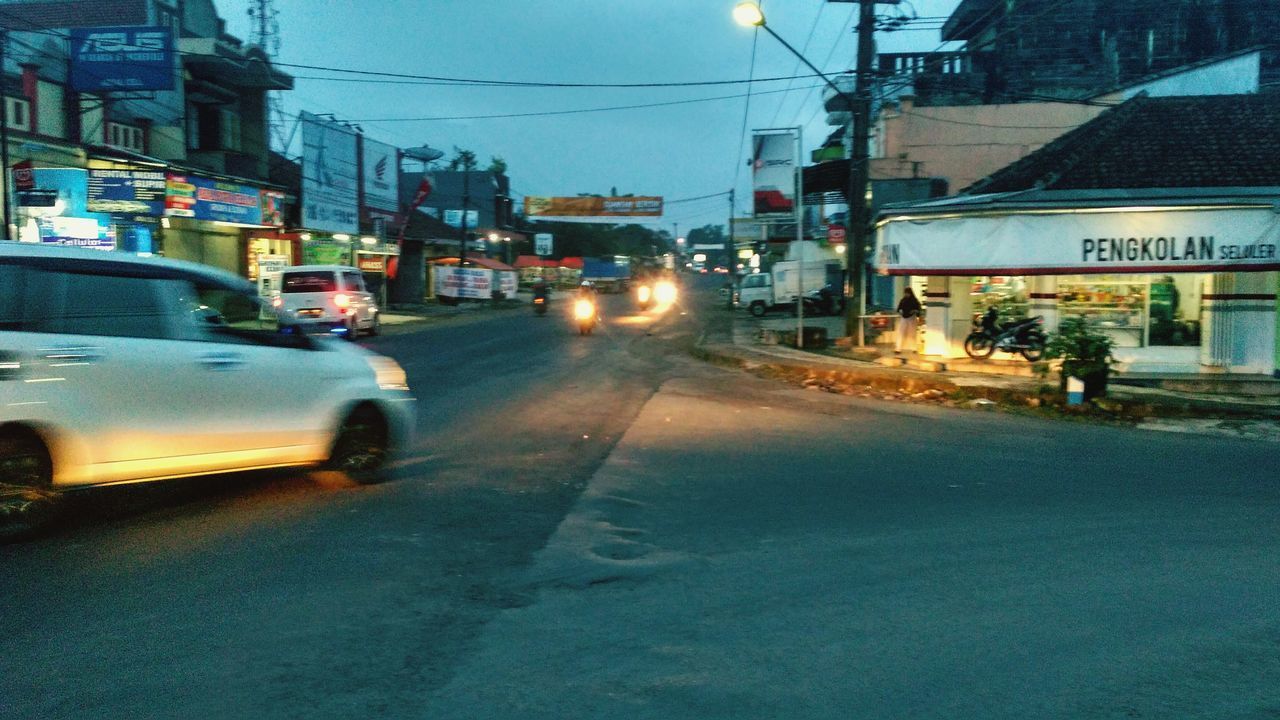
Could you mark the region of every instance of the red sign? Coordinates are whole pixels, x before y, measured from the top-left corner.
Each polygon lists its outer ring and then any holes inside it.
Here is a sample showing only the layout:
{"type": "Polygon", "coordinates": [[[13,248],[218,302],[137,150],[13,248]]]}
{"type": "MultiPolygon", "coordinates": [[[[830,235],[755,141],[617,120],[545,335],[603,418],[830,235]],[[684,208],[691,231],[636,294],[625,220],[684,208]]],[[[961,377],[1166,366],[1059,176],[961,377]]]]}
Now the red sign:
{"type": "Polygon", "coordinates": [[[827,226],[827,242],[837,244],[844,243],[846,238],[846,231],[843,225],[832,224],[827,226]]]}
{"type": "Polygon", "coordinates": [[[15,189],[19,191],[27,191],[35,189],[35,182],[33,172],[33,164],[31,160],[24,160],[13,165],[12,172],[15,189]]]}
{"type": "Polygon", "coordinates": [[[385,256],[379,255],[361,255],[358,259],[358,268],[362,271],[381,273],[385,271],[385,256]]]}

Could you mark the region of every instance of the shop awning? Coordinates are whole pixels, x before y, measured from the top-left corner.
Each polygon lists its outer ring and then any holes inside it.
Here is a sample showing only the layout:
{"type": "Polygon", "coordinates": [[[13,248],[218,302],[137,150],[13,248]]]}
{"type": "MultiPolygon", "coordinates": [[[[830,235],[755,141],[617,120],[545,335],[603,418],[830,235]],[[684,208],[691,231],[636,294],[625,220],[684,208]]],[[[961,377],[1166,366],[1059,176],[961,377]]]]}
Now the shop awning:
{"type": "MultiPolygon", "coordinates": [[[[506,271],[510,271],[514,272],[516,268],[497,260],[477,255],[468,254],[467,259],[468,263],[491,270],[506,271]]],[[[457,265],[459,261],[457,257],[442,257],[433,259],[429,262],[440,265],[457,265]]]]}

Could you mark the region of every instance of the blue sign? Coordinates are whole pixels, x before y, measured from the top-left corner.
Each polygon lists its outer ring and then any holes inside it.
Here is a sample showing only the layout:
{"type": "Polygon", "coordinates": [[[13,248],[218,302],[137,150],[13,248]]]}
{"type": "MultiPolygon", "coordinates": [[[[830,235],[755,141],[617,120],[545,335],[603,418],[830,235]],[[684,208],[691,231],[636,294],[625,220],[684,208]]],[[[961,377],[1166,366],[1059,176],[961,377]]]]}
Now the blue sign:
{"type": "Polygon", "coordinates": [[[20,239],[25,241],[113,250],[116,244],[110,216],[87,211],[87,173],[84,169],[48,168],[35,168],[32,173],[34,187],[30,194],[36,201],[29,205],[22,204],[23,196],[19,194],[17,210],[17,222],[20,239]]]}
{"type": "Polygon", "coordinates": [[[88,173],[87,192],[87,209],[92,212],[137,215],[160,216],[164,213],[166,186],[166,173],[162,170],[151,171],[90,169],[88,173]]]}
{"type": "Polygon", "coordinates": [[[196,176],[185,176],[170,174],[167,181],[165,214],[169,216],[252,225],[262,225],[262,206],[259,188],[218,181],[196,176]]]}
{"type": "Polygon", "coordinates": [[[81,92],[174,90],[175,62],[172,33],[169,28],[162,26],[124,26],[111,27],[73,28],[70,32],[70,82],[72,89],[81,92]]]}

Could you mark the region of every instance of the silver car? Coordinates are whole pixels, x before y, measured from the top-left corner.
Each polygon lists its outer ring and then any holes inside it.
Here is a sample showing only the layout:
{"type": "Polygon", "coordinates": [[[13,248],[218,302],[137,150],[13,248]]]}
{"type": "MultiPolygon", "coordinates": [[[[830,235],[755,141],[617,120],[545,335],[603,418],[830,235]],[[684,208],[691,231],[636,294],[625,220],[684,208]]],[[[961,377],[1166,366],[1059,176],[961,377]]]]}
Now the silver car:
{"type": "Polygon", "coordinates": [[[46,491],[274,467],[329,465],[364,481],[375,479],[389,453],[407,442],[415,419],[414,405],[403,370],[392,360],[336,339],[281,333],[249,282],[223,271],[194,264],[101,251],[0,242],[0,489],[46,491]]]}
{"type": "Polygon", "coordinates": [[[278,292],[272,301],[283,329],[298,332],[326,332],[353,339],[362,332],[377,336],[380,329],[380,310],[373,295],[366,289],[362,272],[353,267],[336,265],[305,265],[290,267],[280,273],[278,292]]]}

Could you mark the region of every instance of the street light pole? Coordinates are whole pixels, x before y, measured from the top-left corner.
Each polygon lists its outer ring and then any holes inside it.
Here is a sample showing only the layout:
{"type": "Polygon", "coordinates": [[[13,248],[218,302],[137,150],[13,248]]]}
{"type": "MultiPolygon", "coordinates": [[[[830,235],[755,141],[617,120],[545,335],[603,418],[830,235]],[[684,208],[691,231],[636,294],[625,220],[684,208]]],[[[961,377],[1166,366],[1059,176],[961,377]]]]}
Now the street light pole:
{"type": "Polygon", "coordinates": [[[734,14],[739,23],[763,28],[818,76],[840,97],[853,117],[853,146],[850,150],[849,182],[847,191],[848,223],[846,261],[847,278],[846,307],[846,332],[859,347],[866,343],[861,318],[865,301],[866,189],[868,181],[869,133],[869,78],[874,53],[873,38],[875,19],[874,9],[877,0],[856,0],[860,5],[858,32],[858,53],[854,97],[843,91],[804,56],[768,26],[758,5],[752,2],[744,2],[735,7],[734,14]]]}

